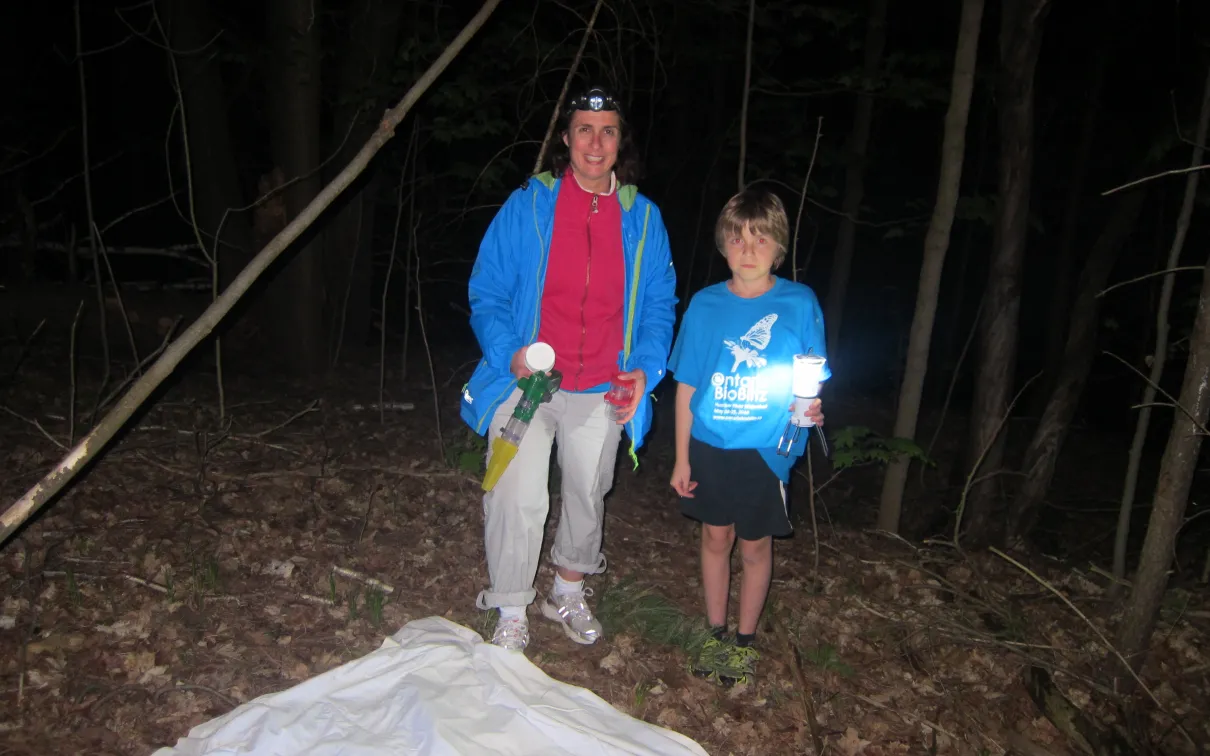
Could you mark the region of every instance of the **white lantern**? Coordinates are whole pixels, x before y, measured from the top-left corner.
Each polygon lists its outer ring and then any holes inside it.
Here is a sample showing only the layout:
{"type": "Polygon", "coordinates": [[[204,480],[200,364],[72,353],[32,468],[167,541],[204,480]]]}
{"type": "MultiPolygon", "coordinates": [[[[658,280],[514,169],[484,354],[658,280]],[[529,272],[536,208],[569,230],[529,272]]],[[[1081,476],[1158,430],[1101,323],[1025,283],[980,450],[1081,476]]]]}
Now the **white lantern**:
{"type": "Polygon", "coordinates": [[[783,456],[788,456],[792,448],[797,441],[802,428],[815,426],[813,422],[806,414],[814,400],[818,398],[825,374],[826,358],[813,354],[798,354],[793,357],[792,377],[793,407],[790,419],[778,444],[777,453],[783,456]]]}

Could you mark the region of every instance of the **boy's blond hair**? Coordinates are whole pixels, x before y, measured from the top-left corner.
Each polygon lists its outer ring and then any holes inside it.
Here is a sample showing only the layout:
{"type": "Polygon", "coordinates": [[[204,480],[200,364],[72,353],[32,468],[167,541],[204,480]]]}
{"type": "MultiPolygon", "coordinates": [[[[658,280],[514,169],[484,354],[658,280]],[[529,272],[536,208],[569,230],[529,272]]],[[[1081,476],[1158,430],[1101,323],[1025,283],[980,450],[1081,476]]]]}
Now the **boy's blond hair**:
{"type": "Polygon", "coordinates": [[[730,198],[720,213],[716,222],[714,236],[717,249],[725,255],[726,240],[740,236],[744,228],[748,226],[754,234],[760,234],[770,238],[778,244],[779,250],[772,267],[776,270],[786,258],[789,242],[789,227],[788,218],[784,205],[778,196],[766,190],[746,189],[730,198]]]}

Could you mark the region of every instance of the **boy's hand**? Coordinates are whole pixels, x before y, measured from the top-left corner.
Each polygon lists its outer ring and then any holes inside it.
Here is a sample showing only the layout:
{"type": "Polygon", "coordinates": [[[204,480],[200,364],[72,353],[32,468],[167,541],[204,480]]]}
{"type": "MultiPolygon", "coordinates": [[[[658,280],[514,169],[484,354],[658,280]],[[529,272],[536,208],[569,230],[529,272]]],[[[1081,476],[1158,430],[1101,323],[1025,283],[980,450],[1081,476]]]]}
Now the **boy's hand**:
{"type": "MultiPolygon", "coordinates": [[[[811,419],[816,426],[823,426],[825,418],[822,412],[822,404],[820,398],[815,398],[804,413],[805,416],[811,419]]],[[[792,402],[790,409],[792,413],[794,408],[792,402]]]]}
{"type": "Polygon", "coordinates": [[[688,461],[677,461],[674,466],[670,482],[675,491],[681,496],[687,498],[694,498],[693,490],[698,486],[697,481],[691,481],[691,470],[688,461]]]}
{"type": "Polygon", "coordinates": [[[523,346],[516,351],[512,357],[510,364],[510,369],[514,376],[518,379],[524,378],[532,374],[532,371],[527,368],[525,359],[528,346],[523,346]]]}
{"type": "Polygon", "coordinates": [[[636,369],[631,371],[620,373],[620,377],[635,380],[634,394],[630,403],[617,421],[618,425],[623,425],[631,420],[644,396],[646,392],[646,373],[641,369],[636,369]]]}

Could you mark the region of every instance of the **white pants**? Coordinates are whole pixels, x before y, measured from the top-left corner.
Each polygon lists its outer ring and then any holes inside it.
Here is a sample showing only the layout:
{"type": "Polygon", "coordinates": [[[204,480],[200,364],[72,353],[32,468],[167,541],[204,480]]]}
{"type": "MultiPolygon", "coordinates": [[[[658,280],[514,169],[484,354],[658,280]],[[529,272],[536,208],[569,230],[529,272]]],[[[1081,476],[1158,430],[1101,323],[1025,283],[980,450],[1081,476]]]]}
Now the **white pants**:
{"type": "MultiPolygon", "coordinates": [[[[562,483],[561,493],[562,511],[551,554],[554,565],[590,575],[604,572],[606,561],[601,549],[604,515],[604,497],[611,487],[622,427],[607,417],[603,395],[559,391],[537,410],[516,455],[492,491],[484,495],[485,545],[491,588],[480,593],[475,601],[479,609],[529,605],[536,596],[534,585],[549,508],[549,464],[552,442],[557,441],[562,483]]],[[[521,391],[517,390],[495,412],[488,436],[488,453],[519,399],[521,391]]]]}

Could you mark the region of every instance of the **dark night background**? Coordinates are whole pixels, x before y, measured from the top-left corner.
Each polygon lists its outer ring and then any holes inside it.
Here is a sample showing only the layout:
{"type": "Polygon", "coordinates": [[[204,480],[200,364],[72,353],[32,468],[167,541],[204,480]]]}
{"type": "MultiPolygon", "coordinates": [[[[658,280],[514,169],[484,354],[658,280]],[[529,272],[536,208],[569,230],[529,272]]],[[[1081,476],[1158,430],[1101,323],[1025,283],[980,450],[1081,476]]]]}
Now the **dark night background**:
{"type": "MultiPolygon", "coordinates": [[[[339,170],[478,8],[476,4],[404,0],[162,0],[140,4],[79,0],[93,216],[113,269],[101,278],[122,281],[144,355],[160,342],[159,319],[195,318],[209,300],[210,273],[196,246],[182,124],[188,125],[197,228],[210,250],[222,211],[223,285],[339,170]],[[274,177],[305,179],[252,210],[274,177]],[[292,21],[312,31],[310,51],[279,30],[292,21]]],[[[409,114],[363,175],[270,271],[221,326],[228,376],[330,386],[348,371],[377,367],[385,340],[388,392],[431,404],[429,369],[435,363],[447,435],[457,426],[456,393],[478,352],[467,323],[466,282],[480,238],[502,200],[528,176],[594,1],[505,0],[409,114]]],[[[861,425],[890,438],[904,367],[926,231],[936,198],[943,120],[950,95],[960,1],[889,0],[883,52],[870,78],[863,71],[867,22],[876,2],[759,0],[756,13],[744,176],[779,193],[796,221],[804,178],[811,169],[796,248],[797,274],[844,324],[829,350],[836,374],[828,390],[831,428],[861,425]],[[839,312],[833,298],[847,169],[857,166],[864,178],[846,297],[839,312]],[[873,100],[866,160],[856,162],[849,141],[861,95],[873,100]]],[[[1035,374],[1006,424],[999,501],[1011,500],[1024,473],[1022,459],[1053,389],[1080,270],[1119,206],[1113,188],[1146,176],[1187,168],[1207,74],[1210,4],[1203,2],[1050,0],[1034,82],[1034,149],[1012,396],[1035,374]]],[[[611,0],[604,5],[571,89],[601,82],[621,95],[644,158],[642,190],[660,206],[670,235],[682,308],[694,291],[729,275],[711,240],[714,216],[737,187],[748,3],[737,0],[611,0]]],[[[81,299],[80,346],[88,381],[100,377],[96,297],[83,175],[81,97],[73,4],[8,2],[0,20],[0,380],[39,320],[47,319],[44,338],[65,339],[81,299]],[[65,249],[71,239],[79,252],[73,273],[65,249]]],[[[901,528],[913,538],[947,531],[974,455],[968,441],[981,335],[963,351],[986,291],[994,251],[1000,152],[1001,1],[989,0],[983,18],[957,214],[945,263],[917,443],[925,447],[945,407],[945,423],[932,468],[935,497],[910,487],[901,528]]],[[[1030,549],[1110,567],[1115,511],[1144,381],[1153,350],[1161,276],[1106,293],[1096,316],[1096,353],[1064,446],[1048,508],[1021,541],[1030,549]]],[[[1126,230],[1109,284],[1161,271],[1173,242],[1187,175],[1182,172],[1146,181],[1142,211],[1126,230]]],[[[1180,393],[1201,284],[1200,273],[1176,273],[1164,392],[1180,393]]],[[[1132,565],[1141,545],[1174,412],[1158,407],[1151,415],[1130,539],[1132,565]]],[[[1210,518],[1199,518],[1207,479],[1198,471],[1176,550],[1179,582],[1195,582],[1205,559],[1210,518]]],[[[1206,262],[1210,197],[1202,180],[1179,264],[1199,268],[1206,262]]],[[[881,466],[864,467],[844,521],[868,526],[876,515],[881,466]]],[[[110,306],[108,354],[124,376],[131,368],[125,328],[110,306]]],[[[178,373],[213,373],[212,349],[199,347],[178,373]]],[[[991,528],[981,544],[1006,544],[1004,529],[991,528]]],[[[655,447],[671,425],[660,413],[655,447]]]]}

